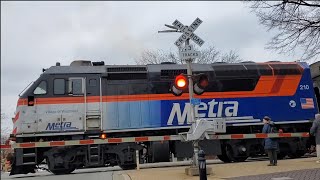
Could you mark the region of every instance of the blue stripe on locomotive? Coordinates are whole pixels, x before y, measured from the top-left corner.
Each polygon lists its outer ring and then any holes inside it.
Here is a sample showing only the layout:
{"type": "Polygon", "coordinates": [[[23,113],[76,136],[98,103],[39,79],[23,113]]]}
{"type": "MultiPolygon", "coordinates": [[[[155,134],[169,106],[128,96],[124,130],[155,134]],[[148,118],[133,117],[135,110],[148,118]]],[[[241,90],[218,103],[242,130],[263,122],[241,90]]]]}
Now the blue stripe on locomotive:
{"type": "MultiPolygon", "coordinates": [[[[202,103],[198,112],[203,118],[218,117],[238,117],[243,119],[252,117],[252,119],[247,119],[246,123],[260,121],[266,115],[271,117],[273,121],[277,122],[292,121],[307,120],[314,119],[314,115],[318,112],[313,90],[313,87],[310,75],[310,70],[306,67],[298,88],[294,96],[286,97],[263,97],[241,98],[227,98],[201,99],[202,103]],[[315,109],[302,109],[300,101],[300,98],[314,98],[315,109]]],[[[123,102],[111,102],[107,103],[107,112],[104,114],[105,120],[103,124],[105,130],[116,129],[158,128],[162,127],[179,126],[183,126],[187,125],[187,116],[183,116],[183,112],[188,110],[184,109],[189,100],[164,100],[160,101],[145,101],[123,102]],[[176,109],[180,106],[180,110],[172,110],[174,105],[176,109]],[[177,119],[179,115],[181,119],[177,119]],[[170,113],[172,115],[170,120],[170,113]]],[[[239,123],[241,122],[234,122],[234,118],[232,123],[239,123]]]]}

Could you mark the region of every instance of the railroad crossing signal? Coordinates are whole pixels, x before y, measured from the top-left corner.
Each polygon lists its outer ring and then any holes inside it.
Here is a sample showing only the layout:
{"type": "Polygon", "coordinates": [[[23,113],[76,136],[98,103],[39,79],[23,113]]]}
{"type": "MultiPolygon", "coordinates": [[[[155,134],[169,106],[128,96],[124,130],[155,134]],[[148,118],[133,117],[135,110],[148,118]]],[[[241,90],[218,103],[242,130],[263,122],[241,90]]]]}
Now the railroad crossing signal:
{"type": "Polygon", "coordinates": [[[183,91],[189,90],[190,96],[190,102],[193,97],[193,93],[200,95],[204,93],[205,89],[208,85],[208,76],[205,74],[198,74],[194,75],[192,74],[191,65],[192,60],[200,57],[200,51],[195,51],[193,46],[188,44],[190,39],[196,43],[197,45],[201,46],[205,43],[201,38],[194,33],[194,32],[200,25],[203,21],[197,17],[192,24],[188,26],[183,25],[180,21],[176,20],[170,25],[164,25],[175,30],[160,31],[163,32],[182,32],[183,34],[176,40],[174,44],[179,48],[179,53],[181,60],[185,60],[187,63],[188,70],[188,75],[181,74],[176,77],[174,82],[171,88],[171,92],[176,96],[182,95],[183,91]]]}
{"type": "Polygon", "coordinates": [[[197,80],[193,81],[195,82],[193,88],[195,94],[200,95],[204,93],[206,87],[208,86],[209,82],[208,76],[205,74],[200,74],[196,76],[197,80]]]}
{"type": "Polygon", "coordinates": [[[188,80],[187,76],[186,76],[182,74],[181,74],[177,76],[176,75],[174,83],[171,88],[172,92],[175,96],[179,96],[182,95],[183,91],[187,89],[188,87],[188,80]]]}
{"type": "MultiPolygon", "coordinates": [[[[171,88],[171,92],[176,96],[181,96],[185,90],[186,91],[187,91],[189,84],[188,80],[188,76],[184,74],[179,74],[181,75],[176,76],[173,84],[171,88]]],[[[208,76],[205,74],[195,74],[197,75],[192,75],[191,77],[193,80],[193,92],[198,95],[200,95],[204,93],[207,86],[208,86],[209,82],[208,76]]]]}
{"type": "Polygon", "coordinates": [[[194,42],[200,46],[201,46],[205,43],[204,42],[200,37],[193,33],[200,25],[203,21],[201,19],[197,18],[196,19],[190,26],[184,26],[180,21],[176,20],[172,23],[173,26],[178,29],[183,33],[174,44],[179,48],[181,47],[184,42],[188,39],[190,39],[194,41],[194,42]]]}

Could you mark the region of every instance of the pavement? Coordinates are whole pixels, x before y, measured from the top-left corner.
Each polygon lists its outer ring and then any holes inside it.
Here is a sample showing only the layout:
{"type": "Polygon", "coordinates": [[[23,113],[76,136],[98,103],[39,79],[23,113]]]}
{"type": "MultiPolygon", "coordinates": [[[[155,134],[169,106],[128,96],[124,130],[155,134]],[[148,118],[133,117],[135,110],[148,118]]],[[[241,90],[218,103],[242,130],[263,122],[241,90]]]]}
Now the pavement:
{"type": "MultiPolygon", "coordinates": [[[[301,158],[299,159],[294,159],[278,160],[278,166],[267,166],[268,162],[267,160],[261,161],[248,162],[236,163],[227,163],[229,164],[221,163],[207,165],[213,169],[213,175],[208,175],[208,180],[213,180],[232,179],[236,180],[257,179],[280,180],[301,179],[320,180],[320,164],[316,164],[316,158],[301,158]],[[297,177],[293,177],[296,173],[297,177]]],[[[184,174],[186,166],[183,167],[175,167],[159,168],[145,169],[125,171],[121,172],[118,176],[119,180],[186,180],[199,180],[199,176],[188,176],[184,174]]]]}
{"type": "MultiPolygon", "coordinates": [[[[209,176],[208,175],[208,180],[224,180],[228,179],[233,180],[292,180],[320,180],[320,165],[315,162],[317,158],[307,158],[278,160],[278,166],[267,166],[268,162],[266,158],[251,159],[252,158],[242,163],[224,163],[218,160],[208,160],[207,163],[213,170],[214,174],[209,176]]],[[[184,174],[185,168],[189,166],[190,161],[184,161],[182,162],[161,163],[147,164],[141,164],[141,169],[139,170],[122,171],[119,167],[109,167],[85,169],[76,170],[72,173],[67,175],[54,175],[46,171],[39,171],[34,174],[19,175],[9,176],[9,173],[1,173],[1,179],[5,179],[42,180],[91,180],[147,180],[199,180],[199,176],[188,176],[184,174]]]]}
{"type": "Polygon", "coordinates": [[[263,180],[319,180],[320,178],[320,169],[318,168],[314,169],[310,169],[291,171],[279,173],[275,173],[259,175],[250,176],[246,176],[234,178],[230,178],[230,180],[258,180],[256,179],[263,180]]]}
{"type": "Polygon", "coordinates": [[[33,174],[31,173],[24,175],[25,174],[10,176],[8,172],[4,173],[1,173],[1,180],[11,180],[15,179],[20,180],[118,180],[121,169],[118,167],[107,167],[109,168],[103,167],[105,168],[99,168],[83,169],[75,170],[73,173],[65,175],[53,175],[52,173],[45,171],[39,171],[33,174]]]}

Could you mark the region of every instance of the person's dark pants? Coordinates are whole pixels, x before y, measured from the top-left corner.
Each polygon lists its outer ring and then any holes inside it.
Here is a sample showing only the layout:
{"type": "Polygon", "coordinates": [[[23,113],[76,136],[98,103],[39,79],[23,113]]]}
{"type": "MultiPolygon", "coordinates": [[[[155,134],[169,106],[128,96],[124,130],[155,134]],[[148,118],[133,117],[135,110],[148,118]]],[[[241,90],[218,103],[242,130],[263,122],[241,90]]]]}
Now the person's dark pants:
{"type": "Polygon", "coordinates": [[[268,149],[267,152],[268,152],[268,156],[270,161],[270,164],[275,165],[277,165],[277,154],[276,149],[268,149]]]}

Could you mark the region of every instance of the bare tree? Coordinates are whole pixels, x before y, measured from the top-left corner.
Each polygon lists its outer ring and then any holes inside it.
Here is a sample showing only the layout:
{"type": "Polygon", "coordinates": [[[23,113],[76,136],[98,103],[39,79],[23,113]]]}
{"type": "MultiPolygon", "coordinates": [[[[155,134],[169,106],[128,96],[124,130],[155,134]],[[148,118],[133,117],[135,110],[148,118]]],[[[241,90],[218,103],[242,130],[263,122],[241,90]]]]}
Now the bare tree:
{"type": "Polygon", "coordinates": [[[10,129],[7,127],[3,127],[3,123],[4,125],[8,119],[6,115],[4,114],[6,113],[1,113],[1,144],[5,143],[6,140],[8,140],[10,132],[10,129]]]}
{"type": "MultiPolygon", "coordinates": [[[[0,141],[1,139],[1,144],[6,144],[8,139],[9,139],[9,135],[10,131],[9,128],[5,128],[2,126],[8,119],[5,113],[1,113],[1,136],[0,141]]],[[[13,152],[13,150],[11,149],[5,149],[1,148],[0,154],[1,166],[3,166],[2,164],[4,163],[13,152]]]]}
{"type": "MultiPolygon", "coordinates": [[[[159,64],[162,62],[171,62],[181,64],[183,63],[179,57],[178,51],[174,52],[173,51],[165,52],[161,50],[153,51],[155,50],[146,50],[141,53],[141,55],[136,60],[135,58],[135,62],[140,65],[147,64],[159,64]]],[[[241,60],[237,54],[233,51],[229,51],[232,52],[232,56],[228,56],[228,58],[226,58],[224,54],[221,58],[220,55],[221,53],[212,45],[211,45],[206,48],[200,50],[195,48],[195,50],[197,50],[201,52],[201,54],[200,58],[195,59],[194,63],[198,63],[207,64],[217,62],[229,62],[231,63],[240,62],[241,60]]]]}
{"type": "Polygon", "coordinates": [[[202,50],[200,50],[201,54],[200,58],[196,59],[197,60],[196,62],[198,63],[207,64],[219,61],[219,56],[220,52],[219,51],[215,49],[215,47],[211,45],[210,47],[209,45],[209,47],[202,50]]]}
{"type": "Polygon", "coordinates": [[[265,25],[268,29],[268,31],[273,30],[277,30],[280,32],[276,35],[275,35],[267,45],[267,48],[275,50],[280,53],[293,53],[297,50],[302,50],[301,61],[306,61],[310,60],[315,59],[319,56],[320,52],[320,1],[289,0],[273,1],[273,2],[262,0],[251,2],[251,7],[254,13],[258,16],[260,24],[265,25]]]}
{"type": "Polygon", "coordinates": [[[229,52],[222,55],[221,58],[221,62],[235,63],[243,61],[242,60],[240,57],[235,51],[231,50],[229,52]]]}
{"type": "Polygon", "coordinates": [[[176,58],[176,54],[175,54],[172,52],[167,53],[161,50],[144,50],[141,54],[139,58],[135,60],[137,64],[141,64],[139,65],[146,64],[159,64],[162,62],[172,62],[177,63],[178,61],[176,58]]]}

